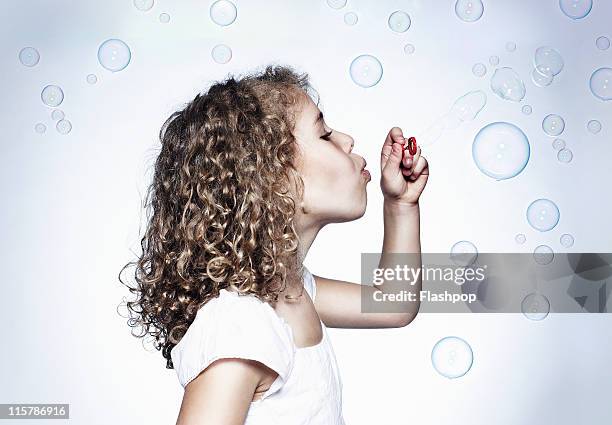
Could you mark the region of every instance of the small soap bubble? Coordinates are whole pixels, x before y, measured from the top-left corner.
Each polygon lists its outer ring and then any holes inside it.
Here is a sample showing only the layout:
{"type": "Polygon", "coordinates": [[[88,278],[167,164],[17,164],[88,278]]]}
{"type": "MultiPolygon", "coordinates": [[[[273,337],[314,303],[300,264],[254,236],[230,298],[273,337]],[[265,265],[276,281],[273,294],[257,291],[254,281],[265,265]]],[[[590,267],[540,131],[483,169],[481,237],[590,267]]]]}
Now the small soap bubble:
{"type": "Polygon", "coordinates": [[[498,56],[494,55],[492,56],[490,56],[489,61],[490,65],[495,66],[499,64],[500,60],[498,56]]]}
{"type": "Polygon", "coordinates": [[[566,147],[566,143],[563,139],[557,138],[552,142],[552,147],[556,150],[560,150],[566,147]]]}
{"type": "Polygon", "coordinates": [[[547,265],[552,262],[554,258],[554,254],[553,249],[546,245],[540,245],[535,248],[533,253],[533,257],[536,263],[540,265],[547,265]]]}
{"type": "Polygon", "coordinates": [[[358,21],[358,17],[356,13],[352,12],[347,12],[344,16],[344,21],[347,25],[351,26],[355,25],[358,21]]]}
{"type": "Polygon", "coordinates": [[[133,0],[133,4],[136,9],[140,11],[146,11],[150,10],[153,6],[154,4],[154,0],[133,0]]]}
{"type": "Polygon", "coordinates": [[[451,108],[450,113],[461,121],[469,121],[474,119],[481,110],[485,107],[487,100],[486,94],[482,90],[477,90],[468,93],[462,96],[455,101],[451,108]]]}
{"type": "Polygon", "coordinates": [[[365,88],[371,87],[377,84],[380,80],[382,78],[383,70],[382,66],[379,60],[374,56],[365,54],[357,57],[350,64],[349,72],[352,80],[358,85],[365,88]]]}
{"type": "Polygon", "coordinates": [[[411,23],[411,19],[409,15],[403,11],[399,10],[394,12],[389,16],[388,21],[388,25],[391,30],[395,32],[402,33],[406,31],[410,28],[411,23]]]}
{"type": "Polygon", "coordinates": [[[559,221],[560,217],[560,213],[556,204],[550,200],[541,198],[534,201],[529,205],[526,211],[526,217],[529,224],[535,229],[541,232],[549,231],[555,227],[559,221]]]}
{"type": "Polygon", "coordinates": [[[579,19],[583,18],[589,14],[592,8],[593,3],[592,0],[559,0],[559,6],[562,12],[567,16],[573,19],[579,19]]]}
{"type": "Polygon", "coordinates": [[[527,137],[523,131],[513,124],[505,122],[495,122],[487,125],[480,130],[475,137],[472,147],[472,154],[474,162],[477,167],[481,172],[490,177],[497,180],[502,180],[514,177],[520,173],[528,163],[530,155],[530,146],[527,137]]]}
{"type": "Polygon", "coordinates": [[[557,154],[557,157],[560,162],[564,163],[568,163],[572,161],[573,157],[573,153],[570,149],[564,148],[560,150],[559,150],[557,154]]]}
{"type": "Polygon", "coordinates": [[[327,3],[330,8],[335,9],[340,9],[344,7],[346,5],[347,1],[348,0],[327,0],[327,3]]]}
{"type": "Polygon", "coordinates": [[[523,114],[528,115],[530,115],[532,112],[532,107],[529,105],[527,104],[523,106],[521,110],[522,110],[523,114]]]}
{"type": "Polygon", "coordinates": [[[610,46],[610,41],[607,37],[603,36],[601,36],[596,39],[596,45],[598,49],[603,50],[607,50],[610,46]]]}
{"type": "Polygon", "coordinates": [[[560,238],[560,243],[563,247],[568,248],[573,246],[574,242],[574,237],[570,234],[562,234],[560,238]]]}
{"type": "Polygon", "coordinates": [[[48,85],[44,87],[41,93],[41,98],[44,104],[51,107],[55,107],[61,104],[64,98],[64,94],[62,90],[59,86],[53,85],[48,85]]]}
{"type": "Polygon", "coordinates": [[[96,84],[98,80],[96,75],[94,74],[88,74],[86,78],[87,83],[92,84],[90,85],[96,84]]]}
{"type": "Polygon", "coordinates": [[[612,100],[612,68],[599,68],[591,74],[590,83],[590,88],[592,93],[597,97],[602,100],[607,101],[612,100]]]}
{"type": "Polygon", "coordinates": [[[120,71],[127,67],[131,59],[131,52],[127,44],[121,40],[117,39],[108,39],[99,46],[98,53],[98,61],[107,70],[114,72],[120,71]]]}
{"type": "Polygon", "coordinates": [[[54,111],[53,109],[51,116],[54,121],[57,121],[62,119],[66,116],[65,115],[63,111],[59,109],[55,109],[54,111]]]}
{"type": "Polygon", "coordinates": [[[472,265],[476,260],[478,255],[478,251],[476,247],[472,242],[463,240],[456,243],[451,247],[450,254],[450,258],[455,264],[466,267],[472,265]]]}
{"type": "Polygon", "coordinates": [[[209,13],[211,20],[216,24],[222,26],[227,26],[232,24],[236,20],[237,14],[237,9],[235,5],[231,1],[227,0],[218,0],[213,3],[210,8],[209,13]]]}
{"type": "Polygon", "coordinates": [[[169,23],[170,19],[170,15],[166,13],[161,13],[159,16],[159,21],[162,23],[169,23]]]}
{"type": "Polygon", "coordinates": [[[461,338],[453,336],[448,336],[438,341],[432,349],[431,358],[432,364],[435,370],[441,375],[450,379],[458,378],[465,375],[471,369],[473,362],[473,352],[469,344],[461,338]]]}
{"type": "Polygon", "coordinates": [[[535,67],[532,71],[531,76],[534,84],[539,87],[545,87],[551,84],[554,78],[552,73],[546,71],[542,68],[535,67]]]}
{"type": "Polygon", "coordinates": [[[517,234],[515,237],[515,242],[518,244],[524,244],[526,241],[526,236],[523,234],[517,234]]]}
{"type": "Polygon", "coordinates": [[[70,133],[71,129],[72,129],[72,125],[70,121],[65,119],[61,119],[63,120],[58,121],[56,125],[56,128],[59,133],[64,135],[70,133]]]}
{"type": "Polygon", "coordinates": [[[535,53],[534,62],[535,67],[537,67],[540,72],[549,73],[555,76],[560,73],[564,66],[564,62],[559,52],[552,48],[548,46],[543,46],[536,49],[535,53]]]}
{"type": "Polygon", "coordinates": [[[514,52],[516,49],[516,43],[510,41],[508,42],[507,42],[505,47],[508,52],[514,52]]]}
{"type": "Polygon", "coordinates": [[[415,51],[415,46],[409,43],[404,46],[404,53],[408,55],[410,55],[414,53],[415,51]]]}
{"type": "Polygon", "coordinates": [[[484,10],[484,6],[481,0],[457,0],[455,4],[455,13],[462,21],[467,22],[475,22],[481,18],[484,10]]]}
{"type": "Polygon", "coordinates": [[[26,47],[21,49],[19,53],[19,59],[21,63],[25,66],[30,67],[37,65],[40,59],[40,55],[36,48],[30,47],[26,47]]]}
{"type": "Polygon", "coordinates": [[[589,132],[593,134],[597,134],[601,131],[602,127],[601,123],[597,120],[589,120],[587,124],[587,128],[589,132]]]}
{"type": "Polygon", "coordinates": [[[212,57],[215,62],[220,64],[224,64],[230,61],[232,57],[232,51],[230,47],[224,44],[221,44],[214,46],[211,53],[212,57]]]}
{"type": "Polygon", "coordinates": [[[490,82],[491,90],[501,98],[507,100],[518,102],[522,100],[526,94],[526,90],[523,82],[515,71],[508,67],[503,67],[495,70],[490,82]]]}
{"type": "Polygon", "coordinates": [[[487,72],[486,67],[484,64],[480,63],[475,63],[472,68],[472,72],[475,76],[479,77],[483,77],[486,73],[487,72]]]}
{"type": "Polygon", "coordinates": [[[45,132],[47,128],[43,123],[37,123],[34,128],[37,133],[41,134],[45,132]]]}
{"type": "Polygon", "coordinates": [[[563,132],[565,127],[565,123],[562,117],[558,115],[554,114],[549,114],[543,119],[542,126],[544,132],[550,136],[558,136],[563,132]]]}
{"type": "Polygon", "coordinates": [[[536,321],[542,320],[547,317],[550,311],[550,303],[548,299],[544,295],[537,293],[531,293],[526,296],[523,300],[521,305],[521,309],[523,313],[528,319],[536,321]]]}

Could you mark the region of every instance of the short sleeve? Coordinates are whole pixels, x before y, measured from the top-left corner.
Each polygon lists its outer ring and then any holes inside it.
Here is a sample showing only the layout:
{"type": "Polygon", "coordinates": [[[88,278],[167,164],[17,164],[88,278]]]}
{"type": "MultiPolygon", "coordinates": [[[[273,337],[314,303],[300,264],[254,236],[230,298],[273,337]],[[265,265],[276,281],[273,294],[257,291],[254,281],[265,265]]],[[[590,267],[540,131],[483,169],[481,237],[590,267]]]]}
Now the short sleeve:
{"type": "Polygon", "coordinates": [[[304,271],[304,285],[313,302],[314,302],[316,295],[316,283],[314,277],[307,267],[305,266],[303,267],[304,271]]]}
{"type": "Polygon", "coordinates": [[[183,337],[170,353],[180,384],[184,387],[195,378],[215,360],[223,358],[238,358],[254,360],[262,363],[278,373],[278,376],[262,399],[279,390],[287,380],[293,367],[295,350],[289,325],[282,321],[270,305],[252,295],[242,295],[223,289],[217,298],[213,298],[200,308],[194,320],[183,337]]]}

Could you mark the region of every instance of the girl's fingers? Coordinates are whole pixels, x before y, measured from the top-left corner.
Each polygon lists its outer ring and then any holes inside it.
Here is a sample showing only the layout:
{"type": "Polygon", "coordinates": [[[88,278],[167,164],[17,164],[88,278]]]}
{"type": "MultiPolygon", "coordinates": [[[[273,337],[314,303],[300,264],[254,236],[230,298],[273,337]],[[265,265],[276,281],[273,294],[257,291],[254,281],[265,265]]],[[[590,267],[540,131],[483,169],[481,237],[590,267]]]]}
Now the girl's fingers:
{"type": "Polygon", "coordinates": [[[405,168],[405,170],[410,171],[407,173],[403,173],[406,177],[414,172],[414,165],[418,163],[419,159],[421,156],[421,151],[420,147],[417,147],[417,151],[413,157],[411,159],[410,155],[406,149],[405,154],[405,155],[403,164],[405,168]]]}
{"type": "Polygon", "coordinates": [[[413,169],[412,175],[410,176],[410,180],[415,180],[420,176],[426,174],[428,174],[428,163],[425,157],[420,157],[419,160],[413,169]]]}

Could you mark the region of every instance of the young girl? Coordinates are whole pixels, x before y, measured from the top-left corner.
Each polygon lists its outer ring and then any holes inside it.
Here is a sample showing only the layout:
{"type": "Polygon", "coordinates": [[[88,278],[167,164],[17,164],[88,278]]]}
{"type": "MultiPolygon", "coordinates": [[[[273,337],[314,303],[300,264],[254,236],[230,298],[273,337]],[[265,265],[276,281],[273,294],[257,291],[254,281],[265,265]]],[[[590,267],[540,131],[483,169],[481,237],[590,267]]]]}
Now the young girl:
{"type": "MultiPolygon", "coordinates": [[[[342,384],[327,328],[385,328],[406,326],[418,314],[418,301],[401,313],[361,313],[362,285],[315,276],[302,264],[317,234],[326,224],[350,221],[362,217],[366,208],[366,186],[371,178],[364,159],[355,153],[353,137],[330,127],[316,103],[307,75],[283,66],[269,66],[261,72],[216,83],[166,120],[160,134],[161,146],[149,192],[153,213],[142,241],[143,254],[136,263],[137,300],[126,304],[134,316],[129,326],[139,326],[155,337],[157,349],[161,349],[168,368],[174,368],[185,391],[177,424],[283,424],[344,424],[342,413],[342,384]]],[[[381,150],[381,187],[384,197],[384,238],[381,264],[389,252],[420,252],[418,199],[428,180],[428,165],[419,148],[414,156],[402,151],[408,141],[396,126],[388,134],[381,150]]]]}

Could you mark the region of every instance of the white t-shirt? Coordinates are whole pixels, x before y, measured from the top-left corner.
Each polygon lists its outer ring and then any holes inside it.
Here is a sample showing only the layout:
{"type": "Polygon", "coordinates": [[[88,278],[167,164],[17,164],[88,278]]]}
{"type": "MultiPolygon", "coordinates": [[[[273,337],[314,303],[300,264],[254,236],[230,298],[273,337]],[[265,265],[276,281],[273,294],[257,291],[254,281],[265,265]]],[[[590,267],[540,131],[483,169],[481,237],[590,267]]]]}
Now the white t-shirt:
{"type": "MultiPolygon", "coordinates": [[[[342,383],[335,355],[325,326],[321,320],[323,338],[319,344],[308,347],[296,347],[290,325],[268,304],[251,295],[240,295],[222,288],[219,295],[202,306],[183,337],[170,353],[180,384],[184,387],[214,361],[221,358],[241,358],[259,361],[277,372],[278,376],[261,398],[251,403],[245,425],[345,425],[342,413],[342,383]]],[[[310,271],[304,267],[304,283],[306,291],[314,302],[316,294],[316,283],[310,271]]],[[[232,408],[230,406],[210,408],[232,408]]]]}

